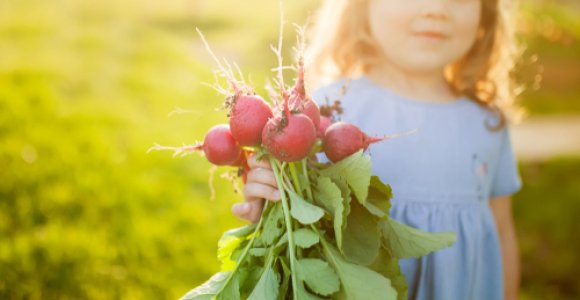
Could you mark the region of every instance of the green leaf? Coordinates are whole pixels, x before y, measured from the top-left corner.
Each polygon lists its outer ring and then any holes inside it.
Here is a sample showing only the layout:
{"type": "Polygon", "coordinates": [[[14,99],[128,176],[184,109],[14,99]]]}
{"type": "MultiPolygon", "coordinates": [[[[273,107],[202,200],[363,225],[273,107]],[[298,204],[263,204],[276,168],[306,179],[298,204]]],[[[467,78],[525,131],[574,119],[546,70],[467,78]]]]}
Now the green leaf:
{"type": "Polygon", "coordinates": [[[383,183],[378,176],[373,175],[372,177],[371,175],[371,179],[369,187],[373,190],[382,195],[387,199],[385,200],[390,200],[392,197],[392,190],[390,186],[390,185],[383,183]]]}
{"type": "Polygon", "coordinates": [[[297,261],[297,267],[299,278],[304,281],[307,286],[311,288],[311,290],[320,295],[327,296],[338,291],[340,288],[340,282],[337,275],[327,262],[316,258],[305,258],[297,261]]]}
{"type": "Polygon", "coordinates": [[[266,246],[272,245],[276,238],[277,238],[284,232],[283,217],[283,211],[282,206],[280,202],[273,205],[267,215],[262,228],[262,232],[260,236],[260,241],[266,246]]]}
{"type": "Polygon", "coordinates": [[[333,226],[335,234],[335,238],[338,246],[342,248],[342,231],[344,207],[342,194],[340,188],[335,184],[334,184],[330,178],[322,176],[318,178],[314,196],[317,202],[321,204],[329,213],[333,215],[333,226]]]}
{"type": "Polygon", "coordinates": [[[222,239],[228,236],[242,237],[246,237],[254,232],[256,225],[257,224],[251,224],[237,228],[232,229],[225,232],[223,234],[221,238],[222,239]]]}
{"type": "Polygon", "coordinates": [[[323,300],[323,299],[319,297],[308,292],[304,287],[303,283],[301,282],[300,282],[296,290],[296,298],[300,300],[323,300]]]}
{"type": "Polygon", "coordinates": [[[340,178],[346,180],[358,201],[362,204],[364,204],[367,198],[369,183],[370,185],[371,171],[371,160],[368,155],[364,155],[362,150],[359,151],[336,163],[332,164],[328,167],[320,171],[321,175],[333,178],[340,178]]]}
{"type": "Polygon", "coordinates": [[[243,241],[239,248],[234,251],[231,255],[231,260],[233,260],[237,262],[241,257],[241,255],[243,252],[246,245],[247,247],[248,241],[243,241]]]}
{"type": "Polygon", "coordinates": [[[236,263],[233,259],[233,253],[240,248],[242,244],[247,238],[250,235],[254,232],[256,226],[255,224],[251,224],[245,226],[229,230],[223,233],[218,243],[218,249],[217,253],[218,259],[221,263],[221,267],[220,268],[222,272],[234,270],[233,269],[236,263]]]}
{"type": "Polygon", "coordinates": [[[288,242],[287,233],[288,232],[284,232],[284,233],[280,239],[278,241],[274,247],[275,247],[275,250],[277,250],[283,246],[288,242]]]}
{"type": "Polygon", "coordinates": [[[344,179],[336,178],[332,180],[334,184],[335,184],[340,188],[343,200],[344,209],[342,215],[342,229],[344,230],[346,227],[348,223],[347,222],[347,218],[350,213],[351,209],[351,201],[352,197],[351,195],[351,191],[348,185],[344,179]]]}
{"type": "Polygon", "coordinates": [[[388,215],[388,213],[385,213],[383,210],[372,203],[367,201],[364,206],[370,213],[380,218],[382,218],[388,215]]]}
{"type": "Polygon", "coordinates": [[[386,248],[391,250],[394,256],[398,258],[405,258],[414,257],[416,258],[452,245],[455,241],[456,237],[454,233],[450,232],[433,233],[422,231],[398,222],[389,217],[378,224],[381,228],[384,239],[383,240],[386,248]]]}
{"type": "Polygon", "coordinates": [[[267,248],[252,248],[249,250],[249,254],[250,254],[257,257],[262,257],[266,255],[268,250],[267,248]]]}
{"type": "Polygon", "coordinates": [[[245,270],[246,274],[245,279],[242,284],[241,288],[242,298],[246,299],[256,286],[262,275],[263,268],[261,266],[257,267],[257,263],[252,263],[254,264],[248,264],[248,268],[250,268],[249,270],[245,270]]]}
{"type": "Polygon", "coordinates": [[[280,284],[280,292],[278,295],[278,300],[285,300],[288,292],[288,289],[290,285],[290,275],[292,272],[286,263],[283,257],[278,257],[277,259],[280,264],[282,267],[282,284],[280,284]]]}
{"type": "Polygon", "coordinates": [[[377,217],[382,218],[389,215],[390,203],[389,201],[392,197],[392,192],[391,187],[387,184],[382,183],[378,176],[372,176],[370,181],[369,190],[366,203],[364,205],[367,209],[370,212],[377,217]]]}
{"type": "Polygon", "coordinates": [[[220,290],[230,274],[230,272],[221,272],[214,274],[211,278],[201,285],[191,290],[182,297],[181,300],[209,300],[213,299],[217,292],[220,290]]]}
{"type": "Polygon", "coordinates": [[[381,237],[380,230],[377,219],[360,204],[354,201],[351,205],[351,212],[348,218],[348,225],[343,232],[343,241],[341,251],[350,262],[365,266],[370,264],[374,261],[378,254],[381,243],[381,237]]]}
{"type": "Polygon", "coordinates": [[[246,266],[238,268],[237,273],[239,286],[240,298],[243,299],[247,298],[247,292],[245,288],[248,283],[248,281],[251,271],[250,272],[250,268],[247,264],[246,266]]]}
{"type": "Polygon", "coordinates": [[[294,237],[294,241],[296,245],[302,248],[308,248],[314,245],[315,244],[319,243],[319,236],[315,232],[310,229],[306,228],[302,228],[293,232],[294,237]]]}
{"type": "Polygon", "coordinates": [[[382,299],[389,300],[395,300],[397,297],[397,293],[392,287],[390,282],[387,278],[376,272],[365,267],[347,262],[333,246],[322,237],[321,238],[324,253],[329,263],[333,267],[340,279],[342,287],[340,291],[343,294],[345,299],[354,300],[382,299]]]}
{"type": "Polygon", "coordinates": [[[260,279],[252,292],[248,298],[248,300],[256,300],[277,299],[279,291],[278,277],[275,271],[269,266],[262,274],[260,279]]]}
{"type": "Polygon", "coordinates": [[[318,221],[324,214],[324,210],[321,208],[306,201],[292,191],[288,191],[290,196],[291,208],[290,212],[292,216],[301,223],[305,225],[308,225],[318,221]]]}
{"type": "Polygon", "coordinates": [[[221,292],[217,295],[216,300],[240,300],[240,288],[239,284],[238,273],[235,273],[230,281],[221,292]]]}
{"type": "Polygon", "coordinates": [[[222,237],[218,242],[218,249],[217,253],[218,259],[221,263],[220,268],[222,272],[228,271],[232,271],[236,265],[236,261],[232,260],[232,255],[239,247],[244,240],[244,238],[237,237],[232,235],[228,235],[222,237]]]}
{"type": "Polygon", "coordinates": [[[397,300],[407,300],[407,295],[408,287],[406,279],[400,269],[399,263],[399,259],[393,256],[388,250],[383,247],[381,247],[377,258],[369,267],[373,270],[379,273],[388,278],[398,294],[397,300]]]}
{"type": "Polygon", "coordinates": [[[288,292],[291,275],[291,270],[287,265],[284,260],[284,257],[278,257],[277,260],[280,264],[282,268],[282,283],[279,290],[278,300],[285,300],[288,292]]]}

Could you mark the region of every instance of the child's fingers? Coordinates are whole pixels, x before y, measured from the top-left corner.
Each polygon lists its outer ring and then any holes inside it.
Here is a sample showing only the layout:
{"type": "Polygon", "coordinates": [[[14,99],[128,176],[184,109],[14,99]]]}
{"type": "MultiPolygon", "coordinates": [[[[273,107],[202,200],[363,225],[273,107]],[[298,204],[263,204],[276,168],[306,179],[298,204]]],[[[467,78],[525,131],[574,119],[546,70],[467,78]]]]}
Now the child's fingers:
{"type": "Polygon", "coordinates": [[[253,223],[257,223],[261,217],[262,211],[264,205],[264,201],[263,200],[261,201],[252,201],[250,202],[251,206],[250,212],[248,214],[248,220],[253,223]]]}
{"type": "Polygon", "coordinates": [[[264,184],[269,185],[275,188],[277,185],[276,181],[275,176],[272,170],[268,169],[260,168],[253,168],[255,169],[250,169],[250,170],[247,175],[247,182],[255,182],[264,184]]]}
{"type": "Polygon", "coordinates": [[[232,207],[232,213],[241,219],[254,223],[258,222],[262,212],[264,200],[262,199],[257,198],[241,203],[234,204],[232,207]]]}
{"type": "Polygon", "coordinates": [[[256,157],[258,157],[254,154],[250,154],[247,161],[248,162],[248,166],[252,169],[254,168],[258,168],[271,169],[271,167],[270,163],[266,160],[256,160],[256,157]]]}
{"type": "Polygon", "coordinates": [[[243,194],[246,200],[246,201],[250,202],[254,200],[264,198],[273,201],[277,201],[280,199],[280,195],[279,191],[271,186],[255,182],[248,182],[244,187],[243,194]]]}
{"type": "Polygon", "coordinates": [[[232,213],[237,217],[241,219],[247,219],[245,218],[248,213],[249,213],[251,209],[251,205],[249,203],[245,202],[243,203],[237,203],[232,206],[232,213]]]}

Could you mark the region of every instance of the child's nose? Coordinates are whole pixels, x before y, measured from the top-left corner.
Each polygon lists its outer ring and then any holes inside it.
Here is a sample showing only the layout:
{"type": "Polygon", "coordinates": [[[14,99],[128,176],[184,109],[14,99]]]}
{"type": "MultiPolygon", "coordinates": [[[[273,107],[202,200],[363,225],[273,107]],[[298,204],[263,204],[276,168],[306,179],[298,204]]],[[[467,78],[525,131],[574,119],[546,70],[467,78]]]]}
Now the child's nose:
{"type": "Polygon", "coordinates": [[[449,5],[448,0],[430,0],[424,2],[424,9],[422,15],[427,18],[441,20],[446,20],[450,17],[448,12],[449,10],[448,4],[449,5]]]}

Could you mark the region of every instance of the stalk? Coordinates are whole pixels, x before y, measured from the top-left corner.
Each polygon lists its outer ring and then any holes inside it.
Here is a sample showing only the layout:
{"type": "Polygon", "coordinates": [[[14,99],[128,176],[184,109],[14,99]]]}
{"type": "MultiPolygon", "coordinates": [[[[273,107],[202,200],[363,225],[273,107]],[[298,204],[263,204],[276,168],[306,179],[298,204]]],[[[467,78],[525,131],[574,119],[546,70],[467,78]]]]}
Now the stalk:
{"type": "Polygon", "coordinates": [[[250,248],[252,247],[258,232],[261,227],[262,223],[265,218],[264,213],[269,205],[269,201],[265,200],[264,206],[262,211],[262,215],[255,229],[249,242],[244,249],[241,256],[238,261],[237,261],[233,271],[230,274],[226,280],[226,281],[219,291],[216,293],[216,297],[217,296],[224,290],[240,267],[245,259],[248,253],[250,248]]]}
{"type": "Polygon", "coordinates": [[[296,167],[296,163],[289,163],[291,176],[294,183],[294,187],[299,195],[303,198],[304,198],[301,187],[299,179],[297,174],[296,167]]]}
{"type": "Polygon", "coordinates": [[[271,156],[269,159],[273,170],[281,197],[286,227],[288,239],[288,244],[290,255],[291,278],[292,282],[293,290],[293,299],[297,300],[297,296],[296,291],[298,285],[296,275],[297,270],[295,264],[295,246],[292,228],[292,220],[290,216],[290,213],[288,201],[285,194],[281,175],[279,172],[277,163],[271,156]]]}
{"type": "Polygon", "coordinates": [[[313,196],[310,182],[309,177],[307,171],[307,158],[306,158],[302,160],[302,172],[306,179],[306,183],[307,185],[306,189],[308,197],[310,201],[314,201],[314,197],[313,196]]]}
{"type": "MultiPolygon", "coordinates": [[[[304,195],[303,195],[300,182],[298,178],[296,167],[295,167],[297,163],[295,162],[291,162],[290,164],[289,162],[291,176],[292,178],[292,185],[295,191],[300,197],[304,199],[304,195]]],[[[302,257],[302,248],[298,247],[297,248],[297,257],[302,257]]],[[[298,224],[295,220],[292,221],[296,224],[294,225],[298,224]]],[[[288,177],[287,173],[285,177],[288,177]]]]}

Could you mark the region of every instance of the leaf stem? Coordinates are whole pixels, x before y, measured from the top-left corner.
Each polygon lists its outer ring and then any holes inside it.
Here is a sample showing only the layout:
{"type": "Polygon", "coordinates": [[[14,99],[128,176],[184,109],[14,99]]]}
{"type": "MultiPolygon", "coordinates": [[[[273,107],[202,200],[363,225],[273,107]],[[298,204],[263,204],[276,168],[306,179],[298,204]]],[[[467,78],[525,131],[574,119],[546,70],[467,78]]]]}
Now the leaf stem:
{"type": "Polygon", "coordinates": [[[284,215],[287,233],[288,241],[288,247],[290,254],[290,258],[291,276],[293,291],[293,299],[297,300],[297,279],[296,275],[297,270],[295,264],[295,247],[294,238],[292,230],[292,220],[290,216],[290,211],[287,198],[285,193],[282,179],[278,169],[277,162],[270,156],[270,161],[280,192],[284,215]]]}
{"type": "Polygon", "coordinates": [[[266,211],[269,204],[269,200],[265,200],[264,206],[262,211],[262,215],[255,229],[249,242],[244,249],[234,268],[220,289],[216,294],[216,297],[225,289],[234,276],[237,271],[244,261],[248,253],[250,248],[252,247],[258,232],[261,227],[262,223],[265,218],[264,214],[266,211]]]}
{"type": "Polygon", "coordinates": [[[292,162],[293,163],[289,163],[290,168],[290,172],[291,174],[294,187],[299,195],[300,195],[300,197],[304,198],[304,195],[303,195],[300,183],[297,173],[296,168],[296,163],[292,162]]]}
{"type": "Polygon", "coordinates": [[[302,160],[302,172],[305,177],[306,181],[306,185],[307,185],[306,189],[308,197],[310,201],[314,201],[314,198],[312,192],[310,181],[307,171],[307,158],[306,158],[302,160]]]}

